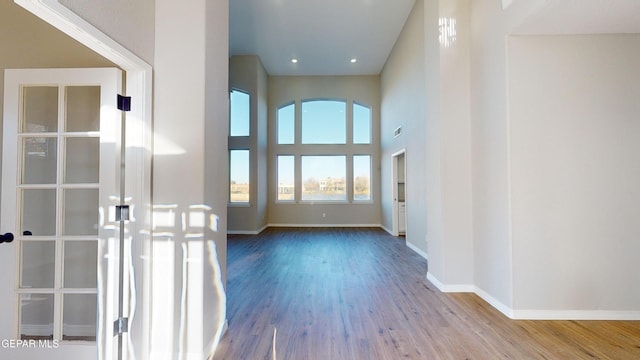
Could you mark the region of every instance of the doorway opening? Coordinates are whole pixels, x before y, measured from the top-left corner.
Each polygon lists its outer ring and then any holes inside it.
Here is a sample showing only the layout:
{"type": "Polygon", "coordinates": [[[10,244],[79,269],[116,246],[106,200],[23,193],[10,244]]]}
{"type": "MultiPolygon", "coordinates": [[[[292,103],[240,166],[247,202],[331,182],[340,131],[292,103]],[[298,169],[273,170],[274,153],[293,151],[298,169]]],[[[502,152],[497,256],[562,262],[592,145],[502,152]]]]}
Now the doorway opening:
{"type": "Polygon", "coordinates": [[[392,180],[393,226],[393,236],[405,236],[407,227],[406,216],[406,148],[392,154],[392,180]]]}

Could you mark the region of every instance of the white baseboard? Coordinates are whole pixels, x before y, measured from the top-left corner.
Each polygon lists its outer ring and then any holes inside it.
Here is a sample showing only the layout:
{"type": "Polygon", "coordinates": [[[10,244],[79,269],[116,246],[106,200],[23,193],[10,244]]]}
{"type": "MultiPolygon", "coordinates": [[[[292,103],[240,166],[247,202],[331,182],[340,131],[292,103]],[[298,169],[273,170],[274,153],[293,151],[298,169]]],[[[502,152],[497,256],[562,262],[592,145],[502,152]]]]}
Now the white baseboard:
{"type": "Polygon", "coordinates": [[[511,319],[514,319],[514,312],[512,308],[506,305],[482,289],[474,285],[474,293],[506,316],[511,319]]]}
{"type": "Polygon", "coordinates": [[[238,235],[257,235],[264,231],[265,229],[269,227],[269,225],[264,225],[263,227],[258,230],[227,230],[227,234],[238,235]]]}
{"type": "Polygon", "coordinates": [[[439,291],[446,293],[465,292],[474,293],[493,307],[502,313],[507,317],[514,320],[618,320],[635,321],[640,320],[640,311],[617,311],[595,310],[516,310],[506,305],[482,289],[474,285],[445,285],[428,271],[427,278],[439,291]]]}
{"type": "Polygon", "coordinates": [[[618,320],[635,321],[640,320],[640,311],[612,311],[590,310],[514,310],[513,313],[512,319],[525,320],[618,320]]]}
{"type": "Polygon", "coordinates": [[[389,234],[393,236],[395,236],[395,235],[392,230],[382,225],[380,225],[380,229],[381,228],[389,234]]]}
{"type": "Polygon", "coordinates": [[[270,223],[267,227],[298,227],[302,228],[307,227],[313,228],[320,227],[333,227],[337,228],[344,227],[376,227],[380,228],[383,227],[379,224],[297,224],[275,223],[270,223]]]}
{"type": "Polygon", "coordinates": [[[407,241],[406,242],[406,246],[408,247],[426,260],[428,260],[428,258],[427,253],[426,253],[413,244],[407,241]]]}
{"type": "Polygon", "coordinates": [[[448,284],[446,285],[441,282],[434,276],[429,272],[427,274],[427,279],[442,292],[449,293],[469,292],[473,293],[475,288],[473,285],[465,284],[448,284]]]}

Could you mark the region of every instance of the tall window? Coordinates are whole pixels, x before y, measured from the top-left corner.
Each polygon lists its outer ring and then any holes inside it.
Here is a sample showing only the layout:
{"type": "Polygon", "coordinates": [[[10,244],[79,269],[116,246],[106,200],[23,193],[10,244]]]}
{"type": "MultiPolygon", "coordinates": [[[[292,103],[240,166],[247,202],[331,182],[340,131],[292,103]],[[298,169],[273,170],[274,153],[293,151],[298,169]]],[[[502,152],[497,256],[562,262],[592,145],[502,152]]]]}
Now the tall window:
{"type": "Polygon", "coordinates": [[[353,106],[353,144],[371,144],[371,111],[368,107],[354,103],[353,106]]]}
{"type": "Polygon", "coordinates": [[[295,140],[295,104],[293,103],[282,107],[278,109],[277,116],[277,144],[294,144],[295,140]]]}
{"type": "Polygon", "coordinates": [[[295,168],[295,156],[289,155],[277,155],[277,174],[278,184],[277,201],[295,201],[295,176],[294,172],[295,168]]]}
{"type": "Polygon", "coordinates": [[[244,140],[251,135],[250,126],[250,94],[241,90],[233,89],[230,94],[229,133],[229,204],[248,204],[250,200],[250,150],[246,149],[246,143],[244,140]]]}
{"type": "Polygon", "coordinates": [[[230,193],[229,202],[234,203],[248,203],[250,199],[250,181],[249,177],[250,171],[249,150],[230,150],[229,161],[229,172],[230,176],[229,183],[230,187],[229,192],[230,193]]]}
{"type": "Polygon", "coordinates": [[[353,194],[354,201],[367,201],[371,200],[371,155],[354,155],[353,158],[353,194]]]}
{"type": "Polygon", "coordinates": [[[345,100],[303,100],[284,104],[276,110],[276,131],[275,135],[277,192],[275,201],[294,203],[299,201],[304,202],[365,203],[372,201],[372,166],[374,149],[372,145],[372,110],[368,106],[345,100]],[[300,111],[296,111],[296,106],[300,106],[300,111]],[[294,136],[297,131],[299,137],[294,136]],[[351,107],[352,111],[347,111],[351,107]]]}
{"type": "Polygon", "coordinates": [[[230,112],[229,135],[232,136],[250,136],[250,94],[237,90],[232,90],[230,96],[230,112]]]}

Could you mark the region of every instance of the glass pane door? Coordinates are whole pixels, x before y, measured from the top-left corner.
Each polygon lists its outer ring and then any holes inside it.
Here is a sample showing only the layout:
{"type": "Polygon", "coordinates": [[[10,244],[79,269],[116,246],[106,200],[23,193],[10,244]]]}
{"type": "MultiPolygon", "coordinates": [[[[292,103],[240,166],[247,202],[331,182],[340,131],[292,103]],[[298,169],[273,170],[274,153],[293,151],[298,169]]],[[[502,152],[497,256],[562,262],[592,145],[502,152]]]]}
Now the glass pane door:
{"type": "Polygon", "coordinates": [[[23,86],[21,93],[22,104],[18,130],[19,145],[18,182],[16,187],[18,203],[19,283],[19,335],[21,339],[47,339],[67,341],[96,341],[97,310],[97,276],[99,209],[100,121],[100,86],[61,86],[23,86]]]}

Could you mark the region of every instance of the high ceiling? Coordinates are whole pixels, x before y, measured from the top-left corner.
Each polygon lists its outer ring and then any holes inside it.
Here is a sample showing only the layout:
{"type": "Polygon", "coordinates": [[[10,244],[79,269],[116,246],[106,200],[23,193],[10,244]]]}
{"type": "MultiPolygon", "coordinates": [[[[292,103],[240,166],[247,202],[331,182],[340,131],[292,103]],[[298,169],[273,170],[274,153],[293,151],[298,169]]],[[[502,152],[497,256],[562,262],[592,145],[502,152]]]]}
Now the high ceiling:
{"type": "Polygon", "coordinates": [[[627,33],[640,33],[640,0],[547,0],[547,4],[541,9],[526,20],[519,29],[518,33],[523,34],[604,34],[627,33]]]}
{"type": "Polygon", "coordinates": [[[229,37],[230,55],[258,54],[268,73],[272,75],[359,75],[380,73],[392,48],[395,43],[412,8],[415,0],[324,0],[320,1],[306,0],[230,0],[229,37]],[[293,58],[298,59],[298,63],[291,63],[293,58]],[[350,59],[357,59],[353,64],[350,59]]]}

